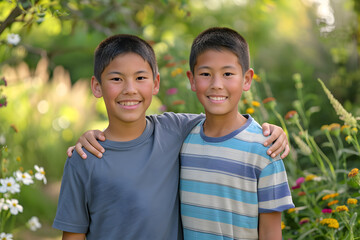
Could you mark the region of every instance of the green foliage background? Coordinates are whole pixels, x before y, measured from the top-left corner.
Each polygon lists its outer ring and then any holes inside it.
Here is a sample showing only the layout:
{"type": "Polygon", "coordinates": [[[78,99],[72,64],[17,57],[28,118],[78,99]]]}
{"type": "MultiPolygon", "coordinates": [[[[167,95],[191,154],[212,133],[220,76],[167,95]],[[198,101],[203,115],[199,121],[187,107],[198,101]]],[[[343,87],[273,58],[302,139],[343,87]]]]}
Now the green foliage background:
{"type": "MultiPolygon", "coordinates": [[[[109,35],[120,33],[137,34],[151,43],[157,55],[161,78],[161,90],[148,113],[160,113],[161,104],[169,111],[199,113],[203,111],[195,96],[190,90],[186,75],[188,68],[188,56],[193,38],[208,27],[223,26],[234,28],[246,38],[250,46],[251,65],[262,80],[263,84],[254,82],[252,95],[244,97],[261,102],[265,97],[276,97],[278,111],[283,113],[296,108],[298,94],[293,81],[294,73],[300,73],[305,94],[304,108],[318,107],[309,118],[308,128],[316,133],[323,124],[340,122],[317,80],[321,78],[336,98],[344,105],[345,109],[356,116],[360,116],[360,3],[356,0],[329,0],[334,22],[317,14],[320,5],[306,0],[183,0],[179,1],[173,0],[72,0],[68,1],[56,0],[0,0],[0,77],[4,76],[10,84],[3,92],[7,97],[9,106],[0,110],[0,129],[5,135],[14,155],[22,156],[24,166],[44,165],[50,183],[56,183],[60,180],[68,146],[73,145],[82,132],[88,129],[105,128],[106,114],[102,102],[97,100],[90,94],[89,81],[92,74],[93,52],[98,43],[109,35]],[[9,32],[21,35],[21,42],[16,46],[8,44],[6,39],[9,32]],[[12,137],[9,132],[10,124],[15,124],[20,131],[12,137]],[[166,94],[169,88],[178,88],[176,95],[166,94]],[[49,109],[44,113],[39,110],[44,103],[49,109]]],[[[42,211],[40,206],[27,210],[24,215],[31,216],[40,212],[49,226],[55,214],[56,201],[40,189],[37,194],[53,204],[42,204],[46,210],[42,211]]],[[[263,111],[254,114],[259,122],[267,121],[280,125],[279,119],[263,111]]],[[[45,228],[40,234],[56,236],[60,233],[45,228]]],[[[240,110],[245,111],[247,105],[241,105],[240,110]]],[[[33,202],[29,193],[27,202],[33,202]]],[[[351,163],[355,165],[356,157],[351,163]]]]}

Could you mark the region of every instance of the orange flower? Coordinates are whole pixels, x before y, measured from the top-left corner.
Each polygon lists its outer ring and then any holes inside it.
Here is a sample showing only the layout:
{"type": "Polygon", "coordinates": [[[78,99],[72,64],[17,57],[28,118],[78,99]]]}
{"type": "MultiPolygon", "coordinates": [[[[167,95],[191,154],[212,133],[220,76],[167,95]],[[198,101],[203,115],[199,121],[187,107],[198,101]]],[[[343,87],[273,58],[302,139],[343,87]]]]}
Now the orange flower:
{"type": "Polygon", "coordinates": [[[331,206],[338,203],[340,201],[338,200],[334,200],[330,202],[329,201],[328,206],[331,206]]]}
{"type": "Polygon", "coordinates": [[[358,168],[353,168],[349,174],[348,173],[348,177],[352,178],[353,177],[354,177],[358,174],[359,170],[358,168]]]}
{"type": "Polygon", "coordinates": [[[275,101],[275,98],[271,97],[267,97],[269,98],[265,98],[262,102],[265,104],[270,102],[275,101]]]}
{"type": "Polygon", "coordinates": [[[10,126],[17,134],[18,132],[18,131],[17,127],[13,124],[11,124],[10,126]]]}
{"type": "Polygon", "coordinates": [[[186,103],[184,100],[176,100],[172,102],[172,105],[182,105],[186,103]]]}
{"type": "Polygon", "coordinates": [[[289,111],[285,116],[285,119],[288,120],[293,118],[297,116],[299,114],[294,110],[289,111]]]}
{"type": "Polygon", "coordinates": [[[334,193],[332,194],[328,194],[323,197],[322,196],[322,200],[326,200],[332,198],[333,198],[339,195],[339,193],[334,193]]]}

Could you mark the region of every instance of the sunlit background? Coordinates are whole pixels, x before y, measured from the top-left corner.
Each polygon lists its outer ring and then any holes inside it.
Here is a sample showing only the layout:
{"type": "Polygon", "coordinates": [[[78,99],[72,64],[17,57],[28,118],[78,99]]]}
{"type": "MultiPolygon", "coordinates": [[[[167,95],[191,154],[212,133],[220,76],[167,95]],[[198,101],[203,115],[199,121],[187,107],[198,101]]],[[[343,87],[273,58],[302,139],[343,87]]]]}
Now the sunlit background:
{"type": "MultiPolygon", "coordinates": [[[[6,80],[7,86],[0,84],[0,146],[7,146],[10,159],[20,157],[19,165],[26,170],[32,168],[35,164],[44,167],[48,184],[37,184],[32,187],[23,186],[19,199],[25,210],[16,216],[14,239],[60,239],[61,232],[51,228],[56,209],[57,200],[67,147],[74,145],[79,136],[88,129],[104,129],[106,125],[106,112],[103,102],[92,96],[90,89],[90,79],[93,73],[93,52],[98,43],[109,35],[120,33],[136,34],[149,42],[156,52],[161,76],[161,87],[159,95],[155,98],[147,114],[159,114],[165,111],[201,113],[203,109],[190,89],[186,76],[190,46],[195,36],[208,27],[219,26],[231,27],[243,35],[249,43],[251,56],[251,67],[255,70],[256,76],[250,92],[246,93],[239,107],[241,113],[250,112],[260,124],[266,121],[285,127],[284,116],[288,111],[297,110],[303,128],[312,134],[326,155],[334,154],[328,137],[320,132],[321,126],[335,123],[344,124],[337,114],[318,80],[321,79],[333,95],[353,117],[360,116],[360,2],[356,0],[153,0],[73,0],[67,1],[53,0],[11,1],[1,0],[0,5],[0,79],[6,80]],[[38,216],[43,227],[33,233],[24,225],[31,216],[38,216]],[[272,97],[276,102],[276,111],[281,118],[263,104],[263,100],[272,97]]],[[[287,125],[292,145],[292,156],[285,160],[290,184],[295,184],[296,179],[312,172],[321,175],[315,162],[301,150],[294,140],[300,132],[287,125]]],[[[332,135],[339,155],[331,159],[337,171],[345,172],[358,165],[360,148],[353,146],[341,136],[342,145],[337,144],[339,136],[332,135]],[[347,165],[340,162],[346,158],[347,165]],[[344,148],[350,151],[339,151],[344,148]]],[[[301,227],[293,227],[288,219],[288,237],[303,233],[301,227]]],[[[336,191],[342,187],[332,187],[324,186],[324,190],[336,191]]],[[[331,180],[343,183],[346,179],[343,173],[341,178],[331,180]]]]}

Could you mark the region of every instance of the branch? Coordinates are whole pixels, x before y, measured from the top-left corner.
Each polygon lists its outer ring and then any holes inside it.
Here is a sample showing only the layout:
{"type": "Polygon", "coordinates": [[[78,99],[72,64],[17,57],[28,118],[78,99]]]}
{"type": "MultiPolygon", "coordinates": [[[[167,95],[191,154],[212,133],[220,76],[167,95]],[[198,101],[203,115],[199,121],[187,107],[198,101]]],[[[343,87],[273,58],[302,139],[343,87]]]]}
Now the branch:
{"type": "MultiPolygon", "coordinates": [[[[16,18],[21,15],[23,14],[27,14],[19,7],[19,4],[22,4],[22,6],[25,11],[33,6],[27,1],[29,0],[20,0],[18,4],[16,6],[11,12],[8,16],[0,25],[0,35],[6,28],[10,26],[15,22],[17,22],[16,18]]],[[[36,4],[37,4],[39,0],[37,0],[33,3],[36,4]]]]}

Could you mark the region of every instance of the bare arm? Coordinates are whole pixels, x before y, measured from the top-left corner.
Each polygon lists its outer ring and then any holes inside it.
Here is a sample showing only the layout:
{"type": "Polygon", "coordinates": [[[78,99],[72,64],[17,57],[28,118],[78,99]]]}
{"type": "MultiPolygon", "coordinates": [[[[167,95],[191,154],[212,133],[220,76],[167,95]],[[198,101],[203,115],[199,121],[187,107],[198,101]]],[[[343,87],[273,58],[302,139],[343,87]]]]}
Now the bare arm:
{"type": "Polygon", "coordinates": [[[282,240],[281,221],[281,212],[272,212],[270,213],[261,213],[259,216],[259,240],[282,240]]]}
{"type": "MultiPolygon", "coordinates": [[[[82,149],[82,146],[91,153],[99,158],[101,158],[105,150],[103,148],[97,141],[105,141],[105,136],[103,132],[99,130],[89,130],[82,135],[77,142],[75,146],[69,147],[67,151],[67,155],[71,158],[74,148],[82,158],[85,159],[88,157],[82,149]]],[[[281,127],[271,124],[265,123],[262,125],[264,137],[265,136],[271,135],[264,144],[264,146],[268,146],[272,143],[274,144],[268,149],[267,154],[274,157],[283,152],[281,156],[282,159],[288,155],[290,150],[287,137],[285,133],[281,127]]]]}
{"type": "Polygon", "coordinates": [[[264,144],[264,146],[268,146],[272,143],[274,144],[268,149],[267,154],[271,156],[272,157],[274,157],[283,152],[281,156],[279,156],[283,159],[289,154],[290,150],[288,139],[286,135],[286,134],[281,127],[271,124],[265,123],[262,125],[264,137],[265,136],[269,136],[267,135],[271,134],[270,136],[264,144]]]}
{"type": "Polygon", "coordinates": [[[62,240],[85,240],[85,234],[83,233],[75,233],[67,232],[63,232],[62,240]]]}

